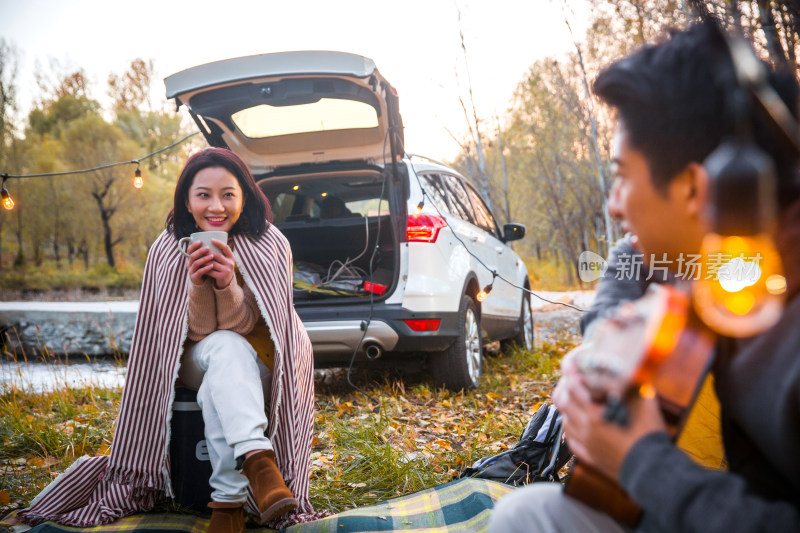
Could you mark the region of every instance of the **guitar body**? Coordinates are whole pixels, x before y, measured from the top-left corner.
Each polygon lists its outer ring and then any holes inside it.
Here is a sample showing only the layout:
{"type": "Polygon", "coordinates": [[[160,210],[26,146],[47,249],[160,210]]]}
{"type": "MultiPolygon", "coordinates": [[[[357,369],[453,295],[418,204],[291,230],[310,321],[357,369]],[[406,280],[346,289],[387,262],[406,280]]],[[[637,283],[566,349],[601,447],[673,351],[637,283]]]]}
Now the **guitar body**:
{"type": "MultiPolygon", "coordinates": [[[[595,400],[607,403],[607,418],[624,425],[626,421],[625,400],[635,395],[656,395],[673,440],[677,437],[711,363],[715,338],[694,313],[689,296],[678,289],[667,285],[652,285],[640,300],[623,304],[615,315],[602,321],[583,344],[572,353],[595,400]]],[[[586,504],[607,514],[624,525],[634,528],[641,518],[642,510],[617,483],[588,465],[576,462],[565,488],[567,494],[586,504]]]]}
{"type": "Polygon", "coordinates": [[[565,493],[581,502],[603,512],[622,524],[632,528],[641,520],[642,510],[622,487],[599,471],[580,462],[576,462],[565,487],[565,493]]]}

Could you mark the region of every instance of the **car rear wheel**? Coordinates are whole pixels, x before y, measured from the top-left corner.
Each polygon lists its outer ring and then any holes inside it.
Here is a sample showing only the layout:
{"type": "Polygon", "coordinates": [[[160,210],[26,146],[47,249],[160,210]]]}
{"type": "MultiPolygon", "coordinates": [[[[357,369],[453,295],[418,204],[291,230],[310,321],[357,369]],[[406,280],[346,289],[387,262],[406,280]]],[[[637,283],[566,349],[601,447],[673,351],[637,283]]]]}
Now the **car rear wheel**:
{"type": "Polygon", "coordinates": [[[516,336],[501,342],[503,351],[507,351],[516,345],[523,348],[527,351],[532,351],[534,347],[534,324],[533,315],[531,310],[530,295],[528,292],[524,292],[522,302],[519,321],[519,331],[516,336]]]}
{"type": "Polygon", "coordinates": [[[431,355],[431,368],[434,379],[437,385],[443,385],[450,390],[473,389],[478,387],[482,373],[482,343],[480,323],[480,319],[476,303],[469,296],[463,295],[461,301],[459,311],[459,321],[458,338],[452,346],[443,352],[431,355]]]}

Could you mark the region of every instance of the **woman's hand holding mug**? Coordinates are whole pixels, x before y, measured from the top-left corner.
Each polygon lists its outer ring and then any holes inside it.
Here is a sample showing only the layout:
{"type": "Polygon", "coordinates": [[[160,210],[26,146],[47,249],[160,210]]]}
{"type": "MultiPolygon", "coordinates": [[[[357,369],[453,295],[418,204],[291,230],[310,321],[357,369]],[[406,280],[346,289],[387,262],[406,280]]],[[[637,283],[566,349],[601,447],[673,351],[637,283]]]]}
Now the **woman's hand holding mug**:
{"type": "Polygon", "coordinates": [[[227,287],[233,279],[234,275],[235,260],[231,249],[227,244],[227,233],[218,231],[192,233],[191,237],[186,237],[180,240],[178,244],[180,252],[188,258],[187,269],[189,273],[191,282],[196,285],[203,285],[206,275],[214,279],[216,288],[221,289],[227,287]],[[183,249],[184,242],[190,243],[187,249],[183,249]]]}

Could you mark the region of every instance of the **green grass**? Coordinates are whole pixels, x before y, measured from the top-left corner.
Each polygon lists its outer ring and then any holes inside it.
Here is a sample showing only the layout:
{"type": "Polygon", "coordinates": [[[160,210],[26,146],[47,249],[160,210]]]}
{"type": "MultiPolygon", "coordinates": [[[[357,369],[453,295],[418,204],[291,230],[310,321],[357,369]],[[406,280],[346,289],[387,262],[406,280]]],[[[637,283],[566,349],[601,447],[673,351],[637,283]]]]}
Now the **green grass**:
{"type": "Polygon", "coordinates": [[[49,261],[38,267],[28,265],[17,269],[5,268],[0,271],[0,288],[8,289],[41,291],[86,288],[93,289],[107,288],[112,289],[137,289],[141,284],[143,272],[143,267],[128,264],[113,268],[102,262],[94,264],[87,270],[83,269],[82,263],[76,263],[71,267],[62,262],[62,266],[57,266],[55,262],[49,261]]]}
{"type": "MultiPolygon", "coordinates": [[[[316,508],[334,512],[367,505],[450,481],[458,472],[482,457],[494,455],[514,445],[533,412],[548,397],[557,377],[558,362],[574,340],[566,339],[531,352],[518,349],[485,358],[483,387],[474,391],[453,392],[434,387],[424,376],[399,376],[393,373],[355,371],[354,382],[381,403],[377,407],[341,379],[325,384],[317,384],[314,440],[312,444],[311,499],[316,508]]],[[[53,479],[81,455],[107,454],[122,392],[89,386],[44,393],[15,389],[0,393],[0,512],[24,506],[53,479]]]]}
{"type": "Polygon", "coordinates": [[[534,257],[522,258],[527,267],[531,283],[532,290],[557,291],[588,290],[594,289],[595,283],[586,284],[582,283],[574,272],[571,280],[568,271],[568,266],[564,264],[559,264],[552,258],[545,258],[539,261],[534,257]]]}
{"type": "Polygon", "coordinates": [[[533,353],[518,349],[485,359],[483,387],[474,391],[453,392],[433,387],[429,381],[418,379],[405,380],[372,374],[359,373],[355,382],[381,403],[377,409],[365,396],[345,387],[345,383],[317,388],[317,413],[312,458],[311,497],[315,506],[336,512],[357,506],[367,505],[450,481],[464,468],[482,457],[494,455],[513,446],[536,408],[547,398],[556,380],[559,361],[571,344],[546,345],[533,353]]]}
{"type": "Polygon", "coordinates": [[[107,453],[111,442],[112,426],[117,413],[121,391],[86,387],[78,389],[63,389],[52,392],[40,393],[17,389],[6,390],[0,396],[0,489],[7,494],[9,501],[6,507],[10,508],[25,505],[60,472],[66,469],[77,458],[85,454],[107,453]]]}

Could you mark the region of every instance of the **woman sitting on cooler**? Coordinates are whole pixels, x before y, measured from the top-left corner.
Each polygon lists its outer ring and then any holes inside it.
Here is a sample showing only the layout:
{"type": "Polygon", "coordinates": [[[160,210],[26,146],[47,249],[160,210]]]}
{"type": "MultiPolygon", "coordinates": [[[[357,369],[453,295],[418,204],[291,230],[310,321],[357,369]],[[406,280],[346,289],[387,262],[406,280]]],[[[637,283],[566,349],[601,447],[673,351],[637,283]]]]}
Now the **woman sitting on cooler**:
{"type": "Polygon", "coordinates": [[[209,530],[215,533],[244,532],[243,506],[249,499],[263,524],[295,509],[295,521],[313,511],[308,496],[310,444],[313,420],[313,372],[311,343],[293,307],[292,260],[288,242],[271,223],[270,207],[245,163],[228,149],[213,148],[191,155],[178,180],[167,228],[149,250],[123,397],[110,456],[83,457],[39,495],[20,515],[31,524],[47,519],[83,527],[111,521],[131,513],[150,509],[159,494],[172,495],[168,464],[169,423],[176,380],[198,391],[213,474],[210,479],[212,516],[209,530]],[[178,241],[200,231],[227,231],[227,239],[210,241],[215,251],[198,241],[189,245],[184,256],[178,241]]]}

